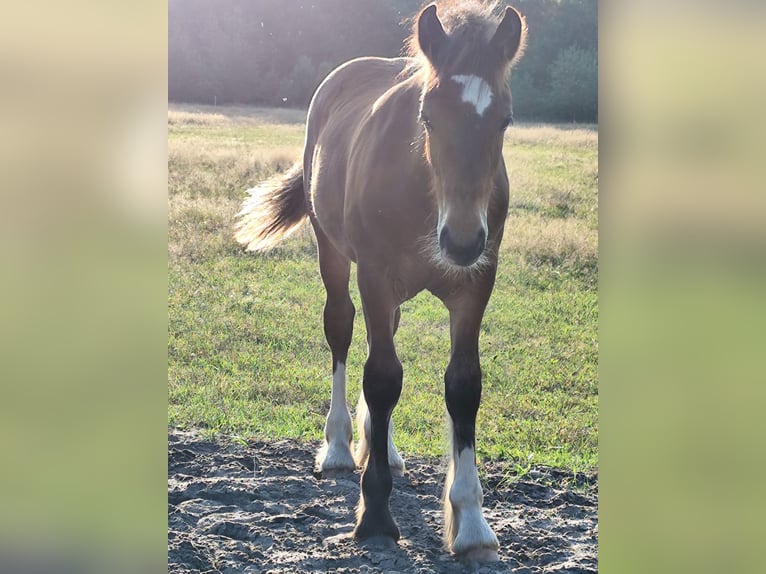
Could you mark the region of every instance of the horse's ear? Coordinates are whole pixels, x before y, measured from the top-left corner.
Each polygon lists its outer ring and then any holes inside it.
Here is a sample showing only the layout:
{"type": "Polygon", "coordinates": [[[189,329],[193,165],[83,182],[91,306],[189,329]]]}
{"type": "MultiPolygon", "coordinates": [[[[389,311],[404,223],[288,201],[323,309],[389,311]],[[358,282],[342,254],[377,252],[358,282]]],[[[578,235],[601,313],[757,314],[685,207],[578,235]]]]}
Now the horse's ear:
{"type": "Polygon", "coordinates": [[[503,17],[491,41],[491,45],[497,49],[507,61],[513,62],[519,59],[522,55],[526,38],[526,24],[524,18],[517,10],[510,6],[507,6],[504,12],[503,17]]]}
{"type": "Polygon", "coordinates": [[[418,42],[421,50],[433,65],[438,58],[441,50],[447,41],[447,36],[437,15],[436,4],[430,4],[420,13],[417,26],[418,42]]]}

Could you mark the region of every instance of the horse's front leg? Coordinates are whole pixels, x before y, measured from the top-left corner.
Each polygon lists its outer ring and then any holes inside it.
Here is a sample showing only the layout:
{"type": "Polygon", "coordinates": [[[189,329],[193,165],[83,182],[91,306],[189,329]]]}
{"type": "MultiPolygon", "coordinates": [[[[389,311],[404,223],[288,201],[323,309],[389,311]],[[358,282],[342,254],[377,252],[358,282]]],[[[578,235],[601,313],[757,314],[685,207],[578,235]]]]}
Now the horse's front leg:
{"type": "MultiPolygon", "coordinates": [[[[360,467],[364,465],[370,450],[371,423],[370,418],[370,414],[364,396],[364,391],[362,388],[357,405],[356,414],[358,433],[358,441],[355,456],[356,462],[360,467]]],[[[398,451],[393,440],[393,419],[389,419],[388,434],[388,453],[389,465],[394,476],[402,476],[405,471],[405,463],[398,451]]],[[[395,336],[398,327],[400,316],[400,308],[397,307],[394,318],[394,326],[393,331],[395,336]]]]}
{"type": "Polygon", "coordinates": [[[384,542],[398,541],[400,533],[391,515],[389,501],[392,488],[392,474],[389,466],[388,431],[391,414],[400,396],[402,385],[402,366],[396,354],[393,340],[398,304],[389,285],[381,278],[381,274],[360,264],[358,268],[358,280],[368,334],[368,357],[364,367],[363,382],[364,399],[368,407],[370,427],[369,453],[362,476],[360,500],[357,509],[357,522],[353,537],[358,540],[380,539],[384,542]]]}
{"type": "Polygon", "coordinates": [[[491,284],[486,291],[467,293],[459,299],[446,302],[450,310],[451,334],[451,358],[445,374],[445,396],[451,430],[451,447],[449,468],[445,484],[444,506],[445,518],[445,541],[449,550],[458,557],[482,561],[496,561],[499,544],[496,536],[484,518],[482,509],[483,493],[476,466],[475,443],[475,423],[481,397],[481,370],[479,360],[478,344],[479,330],[485,306],[491,291],[491,284]]]}

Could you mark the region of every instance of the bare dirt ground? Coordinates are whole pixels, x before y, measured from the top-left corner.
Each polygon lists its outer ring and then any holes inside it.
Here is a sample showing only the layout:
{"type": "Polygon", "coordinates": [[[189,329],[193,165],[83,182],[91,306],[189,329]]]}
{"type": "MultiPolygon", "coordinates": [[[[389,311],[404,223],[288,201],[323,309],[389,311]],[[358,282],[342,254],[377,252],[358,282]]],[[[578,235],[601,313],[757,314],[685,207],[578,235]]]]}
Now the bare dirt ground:
{"type": "Polygon", "coordinates": [[[395,479],[390,507],[403,536],[394,549],[359,548],[348,536],[354,525],[354,507],[359,496],[359,472],[338,478],[321,478],[313,473],[315,445],[282,440],[269,443],[252,441],[245,444],[224,438],[210,440],[194,432],[169,430],[168,443],[168,572],[273,573],[321,572],[355,573],[372,572],[442,573],[474,572],[559,573],[597,573],[597,475],[574,475],[547,468],[536,468],[512,482],[499,464],[484,463],[480,471],[485,492],[484,512],[500,541],[500,562],[492,564],[466,564],[455,561],[441,546],[441,501],[445,462],[406,457],[407,474],[395,479]]]}

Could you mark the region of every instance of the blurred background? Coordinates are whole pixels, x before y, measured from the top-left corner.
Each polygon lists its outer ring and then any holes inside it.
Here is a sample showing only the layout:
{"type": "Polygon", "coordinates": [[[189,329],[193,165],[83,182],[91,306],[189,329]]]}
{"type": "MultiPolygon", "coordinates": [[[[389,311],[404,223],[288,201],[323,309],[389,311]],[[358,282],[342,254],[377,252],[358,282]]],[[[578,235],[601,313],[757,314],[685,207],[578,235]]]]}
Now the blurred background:
{"type": "MultiPolygon", "coordinates": [[[[171,101],[204,104],[243,104],[267,106],[306,107],[317,84],[336,66],[354,57],[365,56],[393,57],[401,54],[403,42],[412,29],[412,18],[423,4],[422,0],[394,0],[383,2],[376,0],[287,0],[280,2],[269,0],[168,0],[168,96],[171,101]]],[[[526,54],[513,73],[514,114],[523,120],[595,122],[598,117],[598,0],[520,0],[512,4],[525,15],[530,31],[526,54]]]]}
{"type": "Polygon", "coordinates": [[[166,504],[166,201],[166,5],[154,2],[31,2],[6,7],[0,25],[0,359],[0,572],[118,572],[161,571],[165,568],[166,504]]]}

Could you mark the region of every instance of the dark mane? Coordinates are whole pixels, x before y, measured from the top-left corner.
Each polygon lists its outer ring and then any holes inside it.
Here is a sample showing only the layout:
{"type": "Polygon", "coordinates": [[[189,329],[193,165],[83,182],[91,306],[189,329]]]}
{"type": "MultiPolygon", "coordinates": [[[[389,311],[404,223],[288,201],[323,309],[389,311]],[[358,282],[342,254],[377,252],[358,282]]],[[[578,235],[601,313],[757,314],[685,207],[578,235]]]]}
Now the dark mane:
{"type": "Polygon", "coordinates": [[[428,70],[435,76],[451,74],[455,70],[484,70],[487,76],[498,74],[506,77],[511,68],[523,55],[526,37],[526,21],[522,18],[523,27],[521,44],[512,62],[506,62],[499,58],[489,46],[490,41],[500,21],[505,4],[497,0],[482,2],[478,0],[442,0],[435,2],[425,2],[423,7],[432,3],[436,3],[438,16],[450,40],[438,62],[431,63],[423,53],[418,41],[417,24],[419,13],[410,18],[411,32],[405,44],[405,54],[414,60],[414,67],[428,70]]]}

